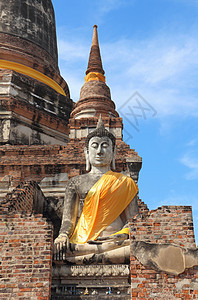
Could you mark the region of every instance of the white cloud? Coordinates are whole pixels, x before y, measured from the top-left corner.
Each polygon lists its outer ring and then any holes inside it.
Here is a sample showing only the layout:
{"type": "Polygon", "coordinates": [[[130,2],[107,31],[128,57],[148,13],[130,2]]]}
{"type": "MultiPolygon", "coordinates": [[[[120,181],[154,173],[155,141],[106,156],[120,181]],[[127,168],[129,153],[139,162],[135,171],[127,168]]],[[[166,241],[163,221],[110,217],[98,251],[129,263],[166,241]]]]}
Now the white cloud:
{"type": "MultiPolygon", "coordinates": [[[[183,3],[184,3],[188,5],[193,6],[198,8],[198,0],[174,0],[176,2],[180,4],[183,3]]],[[[169,1],[171,1],[169,0],[167,0],[169,1]]],[[[172,2],[173,0],[171,0],[172,2]]]]}
{"type": "Polygon", "coordinates": [[[95,6],[95,8],[92,14],[93,17],[94,15],[94,21],[95,19],[97,23],[102,23],[104,20],[104,16],[105,18],[107,14],[114,10],[118,10],[122,7],[130,6],[133,5],[136,0],[129,0],[131,1],[125,0],[95,0],[94,4],[95,6]]]}
{"type": "Polygon", "coordinates": [[[197,46],[197,41],[187,41],[183,43],[179,42],[174,44],[172,40],[168,42],[165,36],[162,41],[161,37],[148,42],[146,41],[139,47],[138,51],[140,58],[136,60],[136,63],[130,68],[129,73],[133,76],[137,76],[143,79],[145,83],[152,84],[157,84],[167,80],[170,85],[172,81],[176,82],[177,76],[179,76],[193,64],[198,64],[197,53],[198,55],[197,46]]]}
{"type": "Polygon", "coordinates": [[[84,80],[83,76],[75,76],[74,72],[70,72],[70,73],[66,70],[64,69],[63,68],[62,73],[63,78],[68,78],[67,82],[69,86],[71,97],[76,103],[79,99],[80,94],[80,90],[83,84],[84,84],[84,80]]]}
{"type": "Polygon", "coordinates": [[[190,195],[182,195],[184,194],[179,195],[178,193],[176,196],[174,191],[172,191],[172,195],[169,196],[161,201],[160,202],[159,204],[160,206],[165,205],[180,205],[191,206],[193,207],[193,211],[197,213],[195,214],[198,214],[198,207],[197,205],[198,201],[198,197],[190,195]]]}
{"type": "Polygon", "coordinates": [[[59,59],[66,61],[70,61],[68,62],[79,60],[86,60],[88,55],[88,47],[82,44],[82,42],[78,41],[71,42],[64,40],[60,39],[58,42],[59,59]]]}
{"type": "Polygon", "coordinates": [[[99,7],[99,9],[101,13],[105,14],[113,10],[118,9],[122,6],[129,5],[128,1],[124,0],[99,0],[99,1],[97,0],[99,7]]]}
{"type": "Polygon", "coordinates": [[[198,179],[198,136],[195,135],[195,136],[188,141],[185,146],[186,146],[186,148],[185,152],[181,158],[179,160],[181,164],[188,168],[188,170],[185,175],[185,179],[190,180],[194,180],[198,179]]]}
{"type": "Polygon", "coordinates": [[[198,147],[198,137],[196,137],[192,139],[187,143],[187,145],[185,146],[189,147],[193,147],[197,145],[198,147]]]}
{"type": "Polygon", "coordinates": [[[83,40],[77,38],[75,39],[67,35],[68,39],[67,41],[63,39],[58,39],[59,64],[61,75],[67,82],[70,90],[71,98],[76,102],[79,100],[80,90],[84,82],[85,73],[87,66],[90,48],[89,42],[83,42],[83,40]]]}
{"type": "Polygon", "coordinates": [[[187,153],[180,160],[183,165],[190,169],[191,170],[187,172],[185,176],[187,180],[193,180],[198,179],[198,155],[195,157],[194,153],[187,153]]]}
{"type": "MultiPolygon", "coordinates": [[[[198,41],[188,35],[181,35],[176,38],[170,35],[160,35],[146,40],[138,41],[122,39],[111,43],[101,44],[101,51],[104,68],[106,72],[107,83],[111,90],[113,99],[116,103],[117,107],[121,106],[136,90],[158,111],[157,117],[162,118],[173,115],[184,117],[189,116],[198,116],[198,98],[195,92],[197,88],[198,64],[198,41]]],[[[65,62],[72,67],[71,73],[73,78],[77,78],[78,83],[81,81],[87,66],[87,62],[91,45],[81,39],[74,40],[59,40],[59,50],[60,66],[63,74],[69,73],[64,71],[65,67],[65,62]],[[77,67],[75,71],[75,64],[77,67]]],[[[72,90],[77,88],[80,90],[79,86],[70,85],[71,94],[73,94],[72,90]]]]}
{"type": "MultiPolygon", "coordinates": [[[[114,76],[114,85],[116,85],[116,79],[119,89],[125,90],[125,100],[134,91],[133,88],[143,94],[146,99],[152,103],[158,111],[158,116],[177,114],[183,115],[194,114],[198,114],[198,98],[192,94],[189,88],[196,88],[196,80],[197,76],[196,71],[198,64],[198,42],[186,36],[182,36],[176,40],[166,37],[156,37],[151,40],[146,40],[141,42],[135,41],[129,41],[123,40],[113,44],[103,45],[103,54],[106,67],[109,63],[111,72],[110,76],[114,76]]],[[[116,89],[116,95],[119,95],[118,89],[116,89]]],[[[112,90],[115,87],[111,86],[112,90]]]]}

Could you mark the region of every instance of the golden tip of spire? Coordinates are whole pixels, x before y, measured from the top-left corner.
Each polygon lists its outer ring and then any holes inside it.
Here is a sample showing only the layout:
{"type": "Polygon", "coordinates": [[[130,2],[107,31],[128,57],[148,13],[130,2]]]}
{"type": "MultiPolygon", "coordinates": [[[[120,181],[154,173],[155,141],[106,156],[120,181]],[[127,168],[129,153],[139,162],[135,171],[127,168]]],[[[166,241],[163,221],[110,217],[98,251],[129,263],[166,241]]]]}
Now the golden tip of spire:
{"type": "Polygon", "coordinates": [[[97,25],[93,25],[93,28],[97,28],[98,26],[97,25]]]}

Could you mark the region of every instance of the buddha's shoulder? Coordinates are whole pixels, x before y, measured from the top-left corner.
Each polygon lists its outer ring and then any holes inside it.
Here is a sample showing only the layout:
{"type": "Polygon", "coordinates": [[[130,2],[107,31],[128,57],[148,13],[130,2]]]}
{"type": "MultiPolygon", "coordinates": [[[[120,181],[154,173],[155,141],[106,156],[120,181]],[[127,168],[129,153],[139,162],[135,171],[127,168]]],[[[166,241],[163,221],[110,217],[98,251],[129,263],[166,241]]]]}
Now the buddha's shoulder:
{"type": "Polygon", "coordinates": [[[73,185],[78,186],[84,183],[92,181],[95,179],[99,179],[99,176],[98,178],[92,174],[88,173],[86,174],[84,174],[72,177],[68,182],[68,185],[73,185]]]}

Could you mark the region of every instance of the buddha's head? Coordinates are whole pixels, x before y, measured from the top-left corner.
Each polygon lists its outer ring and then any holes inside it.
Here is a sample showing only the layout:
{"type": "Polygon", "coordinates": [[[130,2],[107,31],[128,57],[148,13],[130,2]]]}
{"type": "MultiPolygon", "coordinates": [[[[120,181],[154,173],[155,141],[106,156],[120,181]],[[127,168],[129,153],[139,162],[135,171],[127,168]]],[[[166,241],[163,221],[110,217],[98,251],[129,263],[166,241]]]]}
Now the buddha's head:
{"type": "Polygon", "coordinates": [[[100,116],[100,118],[98,122],[96,130],[93,131],[87,136],[86,141],[85,153],[86,159],[86,171],[90,171],[92,166],[98,167],[98,168],[107,166],[110,170],[111,163],[112,164],[112,168],[115,169],[115,156],[116,154],[115,139],[114,135],[107,130],[105,128],[102,120],[100,116]]]}

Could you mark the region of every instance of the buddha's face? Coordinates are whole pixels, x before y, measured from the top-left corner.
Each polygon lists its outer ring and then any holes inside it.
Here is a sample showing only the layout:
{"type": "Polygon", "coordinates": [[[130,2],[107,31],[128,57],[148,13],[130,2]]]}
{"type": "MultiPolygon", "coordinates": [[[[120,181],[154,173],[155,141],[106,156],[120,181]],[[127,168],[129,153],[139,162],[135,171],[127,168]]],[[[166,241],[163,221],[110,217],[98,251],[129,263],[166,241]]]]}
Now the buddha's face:
{"type": "Polygon", "coordinates": [[[112,160],[114,155],[113,151],[113,147],[112,142],[108,137],[92,137],[89,142],[88,147],[88,155],[91,166],[101,167],[106,166],[110,166],[112,160]]]}

